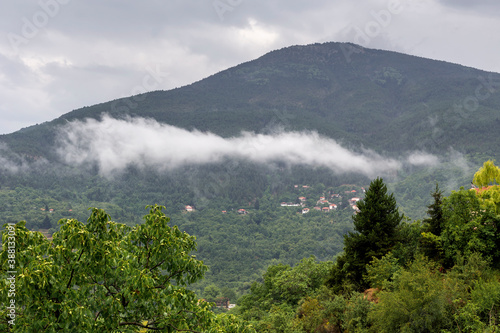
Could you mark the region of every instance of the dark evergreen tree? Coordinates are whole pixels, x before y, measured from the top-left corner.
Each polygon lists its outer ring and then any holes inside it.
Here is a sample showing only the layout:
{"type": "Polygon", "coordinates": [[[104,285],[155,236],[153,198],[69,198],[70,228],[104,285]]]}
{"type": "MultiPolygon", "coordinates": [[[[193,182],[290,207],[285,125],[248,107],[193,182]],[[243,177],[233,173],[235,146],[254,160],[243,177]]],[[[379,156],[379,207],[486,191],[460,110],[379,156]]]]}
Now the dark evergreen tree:
{"type": "Polygon", "coordinates": [[[50,229],[52,225],[51,224],[50,218],[46,215],[40,227],[40,228],[45,229],[50,229]]]}
{"type": "Polygon", "coordinates": [[[258,199],[257,198],[254,204],[254,209],[259,210],[260,208],[260,203],[258,199]]]}
{"type": "Polygon", "coordinates": [[[398,228],[402,220],[402,216],[399,212],[393,194],[388,194],[386,186],[381,178],[377,178],[371,182],[370,186],[366,193],[364,200],[359,201],[357,205],[360,211],[353,216],[354,232],[350,232],[344,236],[344,254],[340,256],[330,275],[328,284],[338,290],[343,288],[347,285],[352,285],[355,289],[362,290],[368,287],[363,278],[366,272],[365,266],[374,258],[380,258],[392,250],[394,246],[398,243],[398,228]]]}
{"type": "Polygon", "coordinates": [[[437,182],[435,190],[431,195],[434,199],[433,203],[427,206],[428,208],[427,213],[429,217],[423,220],[422,233],[419,240],[419,246],[423,254],[434,261],[444,264],[444,255],[441,243],[440,237],[444,229],[445,221],[443,206],[443,200],[442,191],[440,191],[437,182]]]}
{"type": "Polygon", "coordinates": [[[430,218],[424,219],[424,231],[429,232],[437,236],[440,236],[443,229],[444,223],[444,218],[442,206],[443,202],[443,198],[442,193],[443,193],[439,188],[438,184],[436,183],[435,191],[431,194],[434,200],[428,207],[427,213],[430,218]]]}

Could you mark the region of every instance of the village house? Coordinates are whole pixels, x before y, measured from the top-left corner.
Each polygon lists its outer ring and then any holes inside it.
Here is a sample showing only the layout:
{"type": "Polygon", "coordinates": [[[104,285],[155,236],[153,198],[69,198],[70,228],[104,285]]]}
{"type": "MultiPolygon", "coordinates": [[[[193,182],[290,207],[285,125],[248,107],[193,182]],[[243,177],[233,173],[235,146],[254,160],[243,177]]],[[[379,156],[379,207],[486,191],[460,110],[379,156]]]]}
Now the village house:
{"type": "Polygon", "coordinates": [[[283,207],[297,207],[301,205],[299,204],[297,204],[289,202],[288,203],[286,202],[282,202],[281,205],[283,207]]]}
{"type": "Polygon", "coordinates": [[[329,205],[330,210],[336,210],[337,209],[337,205],[332,203],[329,205]]]}
{"type": "Polygon", "coordinates": [[[324,212],[329,212],[330,210],[330,208],[328,207],[323,207],[322,210],[324,212]]]}
{"type": "Polygon", "coordinates": [[[351,206],[356,204],[357,202],[361,200],[361,198],[355,197],[350,199],[349,198],[349,203],[351,206]]]}
{"type": "Polygon", "coordinates": [[[302,210],[302,214],[306,214],[309,213],[310,209],[309,211],[309,208],[303,208],[302,210]]]}
{"type": "Polygon", "coordinates": [[[194,208],[192,206],[188,205],[186,205],[185,208],[186,211],[189,212],[193,212],[194,210],[194,208]]]}
{"type": "Polygon", "coordinates": [[[248,213],[245,209],[239,209],[238,212],[238,214],[243,214],[244,215],[248,213]]]}

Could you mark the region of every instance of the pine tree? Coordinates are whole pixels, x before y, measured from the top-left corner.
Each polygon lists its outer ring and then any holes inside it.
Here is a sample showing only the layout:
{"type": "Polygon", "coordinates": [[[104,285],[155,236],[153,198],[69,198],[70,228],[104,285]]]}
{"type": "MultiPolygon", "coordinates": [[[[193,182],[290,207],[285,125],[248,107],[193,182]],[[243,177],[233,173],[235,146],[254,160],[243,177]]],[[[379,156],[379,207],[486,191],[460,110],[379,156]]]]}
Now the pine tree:
{"type": "Polygon", "coordinates": [[[437,236],[440,236],[443,229],[444,221],[443,211],[442,207],[443,201],[442,190],[441,192],[437,183],[436,184],[435,191],[431,194],[434,199],[434,202],[428,206],[427,214],[430,218],[424,219],[424,230],[433,234],[437,236]]]}
{"type": "Polygon", "coordinates": [[[423,220],[422,233],[419,242],[419,246],[423,254],[428,257],[428,258],[438,262],[442,262],[444,254],[442,249],[440,237],[444,227],[445,221],[443,209],[443,200],[442,191],[440,191],[437,182],[435,190],[431,195],[434,199],[433,203],[427,206],[428,208],[427,213],[429,217],[423,220]]]}
{"type": "Polygon", "coordinates": [[[357,205],[360,211],[353,216],[354,232],[350,232],[344,236],[344,253],[332,272],[328,284],[336,289],[339,289],[339,284],[345,285],[349,284],[354,285],[354,289],[363,290],[368,286],[363,277],[366,273],[366,265],[374,258],[380,258],[392,250],[398,241],[398,236],[397,229],[402,220],[402,216],[399,212],[393,194],[388,194],[386,186],[381,178],[377,178],[370,183],[370,187],[366,192],[364,200],[359,201],[357,205]]]}

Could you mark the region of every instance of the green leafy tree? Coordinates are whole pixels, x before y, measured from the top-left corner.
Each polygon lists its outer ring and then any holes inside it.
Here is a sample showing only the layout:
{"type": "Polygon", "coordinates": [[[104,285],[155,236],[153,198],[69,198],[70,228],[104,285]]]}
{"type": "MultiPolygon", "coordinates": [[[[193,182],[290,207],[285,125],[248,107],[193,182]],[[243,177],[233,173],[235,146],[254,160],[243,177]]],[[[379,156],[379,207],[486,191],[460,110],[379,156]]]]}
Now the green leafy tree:
{"type": "Polygon", "coordinates": [[[495,182],[500,185],[500,167],[495,166],[493,161],[489,160],[484,162],[482,167],[475,173],[473,180],[473,184],[479,187],[485,187],[495,182]]]}
{"type": "MultiPolygon", "coordinates": [[[[194,292],[187,289],[188,285],[202,279],[207,267],[190,253],[196,250],[195,238],[168,224],[169,218],[164,215],[161,206],[152,206],[143,224],[132,228],[111,221],[109,215],[102,210],[93,208],[87,225],[73,219],[60,221],[60,231],[54,233],[52,240],[48,240],[40,233],[27,230],[23,221],[9,226],[3,234],[3,249],[0,255],[1,273],[3,277],[12,269],[8,265],[8,230],[15,233],[16,288],[15,292],[16,312],[15,325],[9,324],[5,306],[0,311],[0,331],[5,332],[31,332],[35,331],[52,332],[127,332],[150,331],[173,332],[181,331],[200,332],[224,332],[227,325],[211,312],[209,303],[199,301],[194,292]]],[[[0,284],[1,304],[7,304],[9,290],[7,284],[0,284]]],[[[247,328],[241,327],[226,328],[232,332],[243,332],[247,328]]]]}
{"type": "Polygon", "coordinates": [[[443,287],[443,277],[437,270],[435,263],[429,261],[423,257],[419,257],[405,270],[398,274],[394,282],[394,291],[382,291],[377,294],[378,303],[369,315],[374,327],[374,332],[438,332],[451,326],[449,298],[447,292],[443,287]]]}
{"type": "Polygon", "coordinates": [[[296,306],[301,299],[321,288],[331,268],[332,262],[317,262],[316,258],[312,256],[300,261],[296,266],[292,267],[283,264],[271,265],[263,276],[263,281],[253,283],[249,294],[242,297],[239,302],[239,310],[245,319],[261,319],[268,316],[268,312],[273,306],[277,306],[283,309],[283,306],[296,306]]]}
{"type": "Polygon", "coordinates": [[[204,288],[203,296],[210,302],[214,302],[217,297],[219,297],[220,293],[220,289],[215,285],[213,284],[211,284],[204,288]]]}
{"type": "Polygon", "coordinates": [[[498,228],[500,224],[500,215],[496,214],[495,210],[488,206],[484,206],[483,203],[474,190],[464,190],[463,188],[459,191],[454,191],[449,197],[445,198],[443,208],[446,222],[445,227],[439,239],[441,243],[448,266],[452,266],[460,255],[468,256],[475,252],[481,253],[483,256],[492,258],[496,266],[500,258],[500,232],[498,228]]]}
{"type": "Polygon", "coordinates": [[[483,166],[475,174],[473,180],[473,184],[479,187],[477,190],[477,195],[481,198],[483,207],[493,209],[496,214],[500,214],[500,187],[494,183],[500,184],[500,167],[495,166],[491,160],[484,162],[483,166]]]}
{"type": "Polygon", "coordinates": [[[328,284],[333,287],[338,288],[346,283],[346,280],[359,290],[366,289],[369,285],[363,280],[366,273],[366,266],[374,258],[380,258],[392,250],[398,241],[398,229],[403,217],[399,212],[393,194],[388,194],[386,186],[381,178],[377,178],[371,182],[370,186],[366,193],[364,200],[359,201],[357,205],[360,211],[353,216],[354,232],[350,232],[344,236],[344,254],[338,260],[337,264],[332,271],[328,284]]]}

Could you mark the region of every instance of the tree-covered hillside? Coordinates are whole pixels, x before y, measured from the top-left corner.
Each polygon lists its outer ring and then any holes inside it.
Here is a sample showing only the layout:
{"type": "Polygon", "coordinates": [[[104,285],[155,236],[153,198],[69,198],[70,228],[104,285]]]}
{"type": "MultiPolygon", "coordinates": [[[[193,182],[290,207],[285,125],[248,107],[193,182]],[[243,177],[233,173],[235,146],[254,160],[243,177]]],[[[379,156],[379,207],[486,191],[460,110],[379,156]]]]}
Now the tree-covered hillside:
{"type": "MultiPolygon", "coordinates": [[[[167,91],[157,91],[86,107],[67,113],[57,119],[0,137],[0,221],[14,223],[24,219],[29,230],[42,230],[47,236],[58,230],[58,221],[63,218],[89,219],[89,206],[105,209],[118,222],[133,225],[142,221],[145,206],[154,203],[162,205],[175,224],[197,237],[199,244],[199,257],[210,266],[206,279],[194,287],[201,291],[215,283],[217,288],[228,288],[237,295],[248,292],[250,282],[276,261],[290,265],[312,255],[322,260],[330,260],[342,250],[342,236],[353,228],[351,217],[353,213],[346,191],[366,188],[374,176],[357,173],[344,166],[352,157],[377,155],[382,159],[391,159],[399,166],[384,175],[388,190],[394,193],[400,212],[412,220],[423,219],[437,181],[446,196],[461,186],[469,187],[473,173],[483,161],[499,157],[500,132],[495,130],[499,123],[500,75],[439,61],[341,43],[325,43],[302,46],[293,46],[271,52],[255,60],[233,67],[187,86],[167,91]],[[243,131],[265,134],[286,133],[319,133],[321,140],[313,136],[321,156],[333,155],[327,164],[305,164],[289,162],[278,159],[264,163],[237,155],[200,164],[183,162],[177,167],[157,167],[144,163],[159,151],[141,150],[135,163],[124,165],[120,172],[105,175],[99,163],[76,164],[69,162],[61,154],[62,139],[68,139],[69,123],[85,131],[85,118],[102,119],[104,114],[120,119],[154,119],[158,128],[163,129],[159,124],[167,124],[199,133],[210,132],[219,139],[239,137],[243,131]],[[327,205],[318,203],[319,197],[340,193],[343,197],[334,202],[339,208],[330,212],[316,211],[327,205]],[[337,143],[351,153],[346,157],[321,147],[324,141],[337,143]],[[432,163],[420,159],[432,153],[432,163]],[[304,205],[281,207],[281,202],[304,205]],[[194,212],[186,212],[186,205],[194,206],[194,212]],[[345,161],[331,166],[331,160],[345,161]],[[242,208],[249,214],[237,214],[242,208]]],[[[78,155],[87,142],[74,142],[74,155],[78,155]]],[[[159,144],[177,146],[178,141],[159,144]]],[[[194,156],[203,152],[195,149],[190,154],[194,156]]],[[[120,153],[128,154],[125,147],[120,153]]]]}
{"type": "Polygon", "coordinates": [[[474,189],[460,189],[445,197],[437,186],[433,195],[434,201],[428,208],[429,217],[423,222],[410,223],[401,220],[393,196],[387,192],[382,179],[374,179],[366,193],[366,199],[359,205],[360,211],[353,219],[356,228],[344,238],[344,253],[333,262],[317,262],[314,258],[304,259],[293,267],[285,265],[271,265],[262,277],[253,283],[249,294],[242,298],[236,311],[241,317],[250,322],[261,332],[492,332],[498,332],[500,325],[500,241],[498,205],[500,201],[499,191],[500,169],[489,160],[474,176],[474,189]],[[365,228],[372,221],[373,228],[365,228]]]}
{"type": "MultiPolygon", "coordinates": [[[[150,206],[143,224],[131,227],[113,221],[105,211],[94,208],[86,224],[74,219],[62,219],[59,230],[50,241],[40,233],[28,230],[23,222],[4,224],[0,257],[0,272],[7,282],[0,286],[0,327],[7,332],[23,332],[35,329],[51,331],[125,330],[131,332],[294,332],[298,333],[385,332],[498,332],[500,319],[500,208],[500,168],[487,160],[474,176],[472,189],[460,189],[445,197],[437,184],[432,195],[433,203],[428,206],[428,218],[423,221],[409,222],[399,213],[396,201],[381,178],[374,179],[363,193],[365,198],[352,197],[346,200],[336,193],[320,197],[317,205],[336,200],[345,201],[358,212],[352,217],[354,230],[344,235],[344,252],[334,260],[319,261],[313,256],[306,257],[292,265],[275,260],[250,286],[248,293],[239,298],[237,307],[226,314],[229,298],[237,296],[233,289],[207,285],[202,292],[204,300],[186,286],[203,278],[207,267],[191,253],[197,249],[196,238],[171,225],[161,206],[150,206]]],[[[343,185],[344,194],[353,193],[352,185],[343,185]]],[[[309,191],[308,185],[293,187],[296,191],[309,191]]],[[[259,238],[246,247],[259,247],[259,238]]],[[[308,202],[303,192],[298,201],[308,202]]],[[[284,202],[283,208],[299,207],[284,202]]],[[[242,248],[228,249],[237,255],[242,248]]],[[[248,215],[239,210],[239,215],[245,219],[248,215]]],[[[269,208],[269,202],[262,202],[263,208],[269,208]]],[[[253,209],[260,210],[260,201],[253,209]]]]}
{"type": "Polygon", "coordinates": [[[329,137],[352,144],[390,153],[418,150],[441,153],[452,147],[464,153],[487,152],[497,155],[496,148],[500,134],[491,130],[499,125],[498,106],[500,102],[500,75],[458,65],[387,51],[368,49],[353,44],[337,43],[325,43],[302,46],[293,46],[271,52],[255,60],[233,67],[187,86],[167,91],[157,91],[113,101],[72,111],[53,121],[28,128],[12,134],[0,136],[0,142],[7,143],[12,150],[34,156],[54,157],[50,150],[54,143],[55,127],[80,118],[99,118],[104,112],[116,117],[147,117],[182,128],[213,132],[224,137],[239,135],[241,131],[266,132],[276,126],[295,131],[314,130],[329,137]]]}

